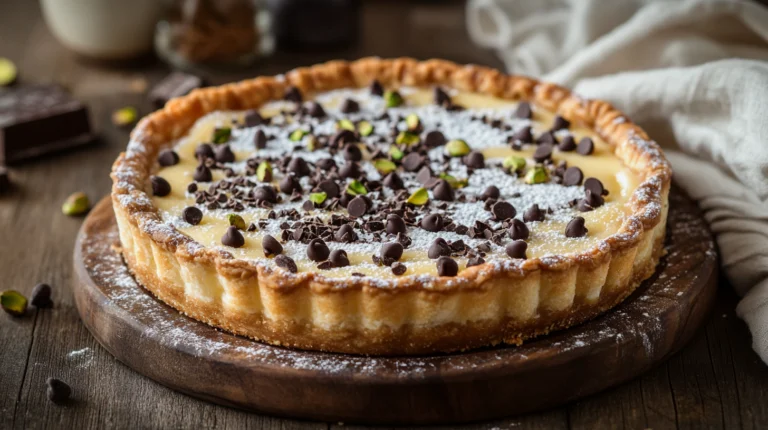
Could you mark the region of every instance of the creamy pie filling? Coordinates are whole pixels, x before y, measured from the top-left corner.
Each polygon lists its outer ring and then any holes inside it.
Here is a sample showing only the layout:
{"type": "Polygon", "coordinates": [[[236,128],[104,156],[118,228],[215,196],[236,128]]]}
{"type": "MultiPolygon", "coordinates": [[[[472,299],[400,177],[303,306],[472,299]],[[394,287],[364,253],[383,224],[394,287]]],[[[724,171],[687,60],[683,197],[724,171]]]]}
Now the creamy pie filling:
{"type": "MultiPolygon", "coordinates": [[[[509,202],[516,210],[515,218],[522,221],[525,211],[536,204],[545,212],[544,221],[528,221],[527,258],[572,254],[586,251],[617,231],[629,213],[628,201],[641,179],[615,157],[610,146],[593,131],[573,125],[553,133],[559,141],[571,134],[577,144],[584,136],[592,139],[595,148],[589,156],[573,151],[562,151],[555,145],[551,158],[549,179],[545,183],[528,184],[524,179],[526,171],[537,165],[532,156],[538,146],[534,143],[510,143],[514,134],[526,126],[532,126],[534,139],[552,128],[555,118],[552,113],[532,105],[533,113],[530,119],[516,118],[517,103],[478,94],[448,91],[453,104],[465,108],[461,110],[447,109],[434,103],[432,89],[402,87],[398,89],[405,103],[397,107],[387,107],[384,98],[371,94],[368,88],[338,90],[315,95],[312,99],[322,106],[326,115],[321,118],[290,114],[303,104],[289,101],[274,101],[262,107],[260,113],[270,123],[251,127],[244,126],[244,112],[216,112],[199,119],[187,135],[172,147],[180,159],[177,164],[161,168],[155,173],[171,184],[169,195],[151,197],[164,221],[204,246],[223,249],[238,258],[269,262],[261,246],[264,235],[269,234],[282,243],[283,254],[295,260],[299,272],[318,271],[329,277],[344,277],[359,273],[385,279],[396,277],[391,267],[377,260],[383,243],[396,242],[396,237],[383,231],[366,231],[362,224],[380,215],[382,203],[397,193],[383,185],[376,191],[369,191],[373,206],[366,215],[352,220],[359,240],[349,243],[326,240],[327,248],[346,250],[350,265],[345,267],[318,268],[318,263],[307,257],[307,243],[291,239],[297,220],[280,215],[295,209],[302,217],[313,216],[329,223],[332,214],[347,216],[347,210],[340,205],[332,210],[320,207],[307,211],[305,203],[313,191],[312,175],[299,178],[302,190],[300,199],[278,191],[280,180],[289,172],[281,171],[280,160],[287,156],[303,158],[309,165],[315,178],[334,178],[333,172],[317,172],[316,161],[331,157],[339,167],[345,163],[343,151],[332,154],[325,148],[309,148],[313,136],[333,136],[343,118],[355,123],[365,119],[373,126],[373,134],[359,137],[363,159],[359,164],[367,181],[381,181],[383,176],[372,164],[372,156],[378,148],[386,154],[396,139],[393,127],[401,131],[409,130],[405,118],[411,114],[417,115],[421,124],[421,139],[428,131],[439,130],[447,140],[460,139],[485,156],[485,168],[469,169],[460,157],[447,157],[445,144],[428,150],[429,165],[434,174],[446,173],[461,182],[454,190],[456,200],[449,202],[435,200],[434,189],[428,191],[429,203],[415,208],[416,225],[407,225],[408,244],[399,262],[406,266],[405,276],[420,274],[437,275],[436,260],[428,258],[428,249],[437,237],[451,243],[462,241],[468,251],[454,253],[452,257],[462,271],[471,258],[481,258],[487,262],[510,260],[505,247],[512,241],[501,221],[497,221],[479,198],[490,184],[500,189],[499,201],[509,202]],[[247,180],[244,186],[211,189],[213,194],[223,194],[230,200],[234,191],[240,189],[240,195],[249,195],[256,186],[264,185],[254,173],[255,160],[272,159],[272,182],[282,201],[266,208],[253,201],[239,209],[223,206],[212,209],[198,198],[201,192],[220,182],[244,176],[247,180]],[[211,146],[228,145],[235,155],[235,162],[220,163],[212,169],[212,182],[196,182],[192,175],[200,162],[194,153],[199,145],[212,142],[215,130],[231,127],[231,137],[224,143],[211,146]],[[585,178],[597,178],[605,187],[604,204],[589,211],[580,211],[577,202],[586,196],[583,185],[566,186],[557,182],[553,168],[562,162],[580,168],[585,178]],[[417,222],[429,213],[439,213],[461,226],[472,227],[477,220],[490,227],[494,237],[488,238],[481,234],[471,237],[461,230],[430,232],[421,227],[417,222]],[[238,214],[255,231],[241,230],[245,245],[235,248],[221,243],[230,225],[229,214],[238,214]],[[584,217],[587,234],[582,237],[565,237],[566,225],[576,217],[584,217]],[[525,157],[526,168],[516,173],[503,169],[502,162],[509,156],[525,157]],[[200,224],[192,225],[183,219],[182,210],[192,205],[204,213],[200,224]],[[341,107],[348,98],[359,103],[359,113],[341,113],[341,107]],[[258,150],[254,142],[259,129],[269,137],[264,148],[258,150]],[[298,140],[294,130],[312,131],[298,140]],[[197,192],[190,192],[190,183],[196,183],[197,192]]],[[[401,177],[408,195],[425,186],[416,179],[416,172],[405,172],[399,165],[396,173],[401,177]]],[[[336,179],[343,193],[351,179],[336,179]]]]}

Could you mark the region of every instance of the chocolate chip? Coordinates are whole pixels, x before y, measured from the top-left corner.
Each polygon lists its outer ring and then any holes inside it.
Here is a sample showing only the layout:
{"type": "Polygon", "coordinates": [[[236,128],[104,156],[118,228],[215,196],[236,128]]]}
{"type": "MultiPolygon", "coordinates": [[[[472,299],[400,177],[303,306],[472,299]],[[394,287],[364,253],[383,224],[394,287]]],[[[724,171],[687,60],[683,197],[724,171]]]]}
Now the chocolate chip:
{"type": "Polygon", "coordinates": [[[481,152],[477,151],[473,151],[467,155],[462,158],[463,163],[468,167],[476,169],[483,168],[485,167],[484,156],[481,152]]]}
{"type": "Polygon", "coordinates": [[[263,185],[265,186],[260,186],[254,189],[252,194],[254,199],[258,201],[265,201],[271,203],[277,203],[277,193],[273,186],[267,185],[263,185]]]}
{"type": "Polygon", "coordinates": [[[526,102],[520,102],[517,107],[514,115],[518,118],[525,119],[531,119],[532,115],[532,109],[530,103],[526,102]]]}
{"type": "Polygon", "coordinates": [[[485,263],[485,260],[481,257],[473,257],[475,258],[471,258],[467,261],[466,265],[467,269],[469,267],[477,266],[485,263]]]}
{"type": "Polygon", "coordinates": [[[290,101],[294,102],[299,103],[303,101],[303,96],[301,92],[296,86],[291,86],[286,89],[284,96],[284,100],[290,101]]]}
{"type": "Polygon", "coordinates": [[[307,109],[307,113],[314,118],[322,118],[326,116],[326,113],[321,104],[317,102],[313,101],[308,103],[307,109]]]}
{"type": "Polygon", "coordinates": [[[324,261],[328,259],[330,252],[328,247],[325,242],[321,239],[317,238],[318,239],[314,239],[308,244],[306,252],[309,259],[313,261],[318,262],[324,261]]]}
{"type": "Polygon", "coordinates": [[[545,218],[544,212],[540,210],[538,204],[534,204],[524,212],[523,218],[525,222],[543,221],[545,218]]]}
{"type": "Polygon", "coordinates": [[[350,266],[350,263],[346,251],[339,249],[333,250],[330,254],[329,259],[333,266],[337,268],[350,266]]]}
{"type": "Polygon", "coordinates": [[[361,217],[367,212],[368,208],[368,203],[363,196],[357,196],[351,200],[347,206],[348,211],[350,216],[355,217],[361,217]]]}
{"type": "Polygon", "coordinates": [[[391,234],[406,233],[406,225],[402,217],[396,214],[388,214],[386,221],[386,233],[391,234]]]}
{"type": "Polygon", "coordinates": [[[354,230],[352,226],[348,224],[344,224],[338,229],[334,235],[335,240],[340,242],[349,243],[357,240],[357,235],[354,230]]]}
{"type": "Polygon", "coordinates": [[[376,80],[375,80],[371,82],[369,89],[371,94],[377,96],[381,97],[383,94],[383,88],[381,84],[376,80]]]}
{"type": "Polygon", "coordinates": [[[508,233],[509,237],[515,240],[524,240],[528,238],[530,234],[529,230],[527,226],[524,222],[517,219],[513,219],[508,229],[508,233]]]}
{"type": "Polygon", "coordinates": [[[403,245],[397,242],[391,242],[383,244],[380,250],[380,257],[383,259],[389,259],[394,261],[398,261],[402,256],[404,250],[403,245]]]}
{"type": "Polygon", "coordinates": [[[499,201],[494,203],[491,209],[492,214],[494,215],[495,219],[501,221],[512,218],[516,215],[516,210],[513,205],[508,202],[504,201],[499,201]]]}
{"type": "Polygon", "coordinates": [[[360,108],[360,107],[359,103],[352,99],[348,98],[342,104],[340,109],[342,113],[354,113],[359,112],[360,108]]]}
{"type": "Polygon", "coordinates": [[[272,236],[267,234],[263,236],[262,243],[263,252],[266,257],[270,257],[275,255],[282,254],[283,248],[281,244],[272,236]]]}
{"type": "Polygon", "coordinates": [[[451,99],[449,95],[443,90],[439,87],[434,87],[434,94],[433,99],[435,104],[445,107],[451,105],[451,99]]]}
{"type": "Polygon", "coordinates": [[[567,186],[571,186],[580,185],[583,179],[583,174],[580,168],[576,167],[577,166],[573,166],[566,169],[563,175],[563,185],[567,186]]]}
{"type": "Polygon", "coordinates": [[[360,177],[362,173],[358,164],[353,162],[346,162],[339,170],[339,176],[343,178],[356,178],[360,177]]]}
{"type": "Polygon", "coordinates": [[[267,144],[267,137],[264,131],[262,130],[258,130],[255,135],[254,138],[254,144],[257,149],[262,149],[266,148],[267,144]]]}
{"type": "Polygon", "coordinates": [[[601,206],[604,204],[604,200],[602,196],[594,193],[590,190],[586,190],[585,195],[584,202],[592,208],[596,208],[601,206]]]}
{"type": "Polygon", "coordinates": [[[235,161],[235,155],[228,144],[224,144],[222,145],[217,145],[215,151],[215,160],[220,163],[230,163],[235,161]]]}
{"type": "Polygon", "coordinates": [[[304,159],[300,157],[293,157],[289,162],[287,166],[287,171],[290,172],[299,177],[308,176],[311,172],[310,167],[304,159]]]}
{"type": "Polygon", "coordinates": [[[402,178],[394,172],[390,172],[383,180],[383,185],[393,190],[399,190],[404,189],[404,184],[402,178]]]}
{"type": "Polygon", "coordinates": [[[512,137],[513,139],[522,143],[532,143],[533,139],[532,128],[529,126],[525,126],[519,130],[514,133],[512,137]]]}
{"type": "Polygon", "coordinates": [[[432,259],[436,259],[442,256],[450,256],[452,252],[451,248],[446,241],[442,238],[436,238],[429,247],[428,252],[428,258],[432,259]]]}
{"type": "Polygon", "coordinates": [[[338,184],[332,180],[324,180],[319,183],[316,187],[317,191],[321,191],[326,193],[326,199],[330,199],[335,198],[339,196],[341,192],[340,188],[338,184]]]}
{"type": "Polygon", "coordinates": [[[424,138],[424,143],[427,148],[434,148],[442,146],[446,144],[447,140],[442,132],[435,130],[436,131],[431,131],[426,134],[424,138]]]}
{"type": "Polygon", "coordinates": [[[570,127],[570,123],[568,120],[563,117],[559,115],[556,115],[553,122],[552,130],[557,131],[557,130],[566,129],[570,127]]]}
{"type": "Polygon", "coordinates": [[[185,208],[182,212],[182,219],[186,222],[192,225],[198,225],[201,221],[203,217],[202,211],[196,207],[190,206],[185,208]]]}
{"type": "Polygon", "coordinates": [[[54,378],[48,378],[46,382],[47,386],[46,394],[49,400],[57,404],[61,404],[65,403],[69,400],[72,391],[70,386],[64,382],[58,379],[54,378]]]}
{"type": "Polygon", "coordinates": [[[417,152],[411,152],[403,158],[402,163],[404,169],[409,172],[414,172],[419,170],[423,165],[425,161],[425,157],[417,152]]]}
{"type": "Polygon", "coordinates": [[[397,276],[400,276],[406,273],[407,269],[407,268],[404,264],[397,262],[391,266],[392,273],[397,276]]]}
{"type": "Polygon", "coordinates": [[[424,216],[420,223],[421,227],[426,230],[432,232],[437,232],[442,230],[443,224],[443,217],[439,214],[434,213],[424,216]]]}
{"type": "Polygon", "coordinates": [[[293,259],[285,255],[279,254],[274,259],[275,264],[279,267],[292,273],[298,273],[298,267],[293,259]]]}
{"type": "Polygon", "coordinates": [[[238,229],[234,226],[229,226],[224,236],[220,239],[223,245],[232,247],[237,248],[241,247],[245,244],[245,240],[243,236],[238,229]]]}
{"type": "Polygon", "coordinates": [[[438,258],[436,263],[438,275],[452,277],[458,275],[458,266],[457,262],[453,259],[447,256],[443,256],[438,258]]]}
{"type": "Polygon", "coordinates": [[[202,164],[197,166],[193,174],[193,179],[198,182],[208,182],[212,181],[212,175],[211,170],[207,167],[202,164]]]}
{"type": "Polygon", "coordinates": [[[291,175],[287,175],[280,180],[279,185],[280,191],[286,194],[291,194],[295,192],[301,193],[302,189],[299,180],[295,176],[291,175]]]}
{"type": "Polygon", "coordinates": [[[344,144],[349,143],[355,142],[357,139],[357,137],[353,131],[346,129],[341,129],[332,136],[331,141],[332,146],[337,148],[344,144]]]}
{"type": "Polygon", "coordinates": [[[593,177],[589,177],[584,182],[584,189],[590,191],[594,194],[600,196],[606,194],[604,187],[602,183],[599,179],[593,177]]]}
{"type": "Polygon", "coordinates": [[[565,236],[571,238],[582,237],[587,234],[588,230],[585,226],[585,218],[578,216],[580,217],[574,217],[567,225],[565,231],[565,236]]]}
{"type": "Polygon", "coordinates": [[[553,148],[552,144],[548,143],[543,143],[537,147],[533,155],[534,160],[540,163],[546,160],[551,159],[553,148]]]}
{"type": "Polygon", "coordinates": [[[433,195],[435,200],[442,201],[453,201],[455,198],[453,189],[449,183],[443,179],[439,179],[433,190],[433,195]]]}
{"type": "Polygon", "coordinates": [[[249,110],[245,115],[244,119],[246,127],[252,127],[266,123],[264,119],[257,110],[249,110]]]}
{"type": "Polygon", "coordinates": [[[150,179],[153,193],[153,195],[161,197],[167,196],[171,191],[171,186],[169,182],[163,178],[159,176],[153,176],[152,175],[150,179]]]}
{"type": "Polygon", "coordinates": [[[573,137],[574,136],[568,135],[563,138],[559,144],[558,148],[560,151],[567,152],[572,151],[577,148],[573,137]]]}
{"type": "Polygon", "coordinates": [[[196,158],[201,159],[214,158],[215,154],[214,153],[213,148],[210,144],[204,143],[197,146],[195,150],[195,154],[196,158]]]}
{"type": "Polygon", "coordinates": [[[328,171],[336,167],[336,165],[335,161],[331,158],[324,158],[322,159],[321,159],[316,162],[316,166],[321,169],[321,170],[328,171]]]}
{"type": "Polygon", "coordinates": [[[174,151],[170,149],[166,149],[161,151],[158,157],[158,161],[161,166],[165,167],[172,166],[178,164],[179,160],[178,154],[174,151]]]}
{"type": "Polygon", "coordinates": [[[499,198],[500,196],[500,192],[499,188],[493,185],[489,185],[483,192],[480,197],[481,200],[495,200],[499,198]]]}
{"type": "Polygon", "coordinates": [[[51,307],[53,303],[51,299],[51,288],[48,284],[40,283],[35,286],[32,291],[30,303],[34,306],[38,308],[46,308],[51,307]]]}
{"type": "Polygon", "coordinates": [[[526,259],[527,243],[522,240],[515,240],[507,245],[505,250],[507,255],[512,258],[519,259],[526,259]]]}
{"type": "Polygon", "coordinates": [[[343,155],[345,160],[350,161],[361,161],[363,157],[362,152],[359,147],[355,144],[347,144],[344,149],[343,155]]]}
{"type": "Polygon", "coordinates": [[[557,139],[551,131],[545,131],[537,138],[536,142],[539,144],[546,144],[557,145],[558,143],[557,139]]]}
{"type": "Polygon", "coordinates": [[[576,149],[577,153],[584,155],[589,155],[593,153],[594,149],[594,144],[591,138],[585,137],[580,140],[576,149]]]}

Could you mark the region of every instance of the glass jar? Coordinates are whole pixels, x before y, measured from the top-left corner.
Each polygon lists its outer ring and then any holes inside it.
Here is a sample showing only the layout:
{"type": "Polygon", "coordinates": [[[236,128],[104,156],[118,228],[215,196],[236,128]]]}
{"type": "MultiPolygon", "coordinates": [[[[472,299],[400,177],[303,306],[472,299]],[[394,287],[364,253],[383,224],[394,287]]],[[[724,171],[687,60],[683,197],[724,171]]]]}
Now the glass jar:
{"type": "Polygon", "coordinates": [[[160,57],[177,67],[187,69],[198,66],[247,67],[260,57],[271,54],[274,49],[274,38],[271,32],[271,20],[266,4],[259,0],[170,0],[166,19],[158,23],[155,40],[156,48],[160,57]]]}

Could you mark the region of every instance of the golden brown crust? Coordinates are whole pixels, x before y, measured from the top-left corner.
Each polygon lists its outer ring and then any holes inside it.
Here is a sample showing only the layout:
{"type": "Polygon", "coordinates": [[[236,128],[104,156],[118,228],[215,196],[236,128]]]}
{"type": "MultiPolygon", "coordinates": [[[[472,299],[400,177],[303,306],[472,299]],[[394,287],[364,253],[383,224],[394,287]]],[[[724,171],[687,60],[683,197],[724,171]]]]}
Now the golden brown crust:
{"type": "Polygon", "coordinates": [[[583,99],[558,86],[473,65],[463,66],[441,60],[429,60],[365,58],[354,62],[336,61],[291,71],[283,77],[258,78],[234,84],[194,91],[189,95],[169,102],[165,108],[144,118],[132,133],[128,150],[114,163],[112,197],[127,262],[140,281],[163,300],[191,316],[237,333],[274,343],[281,342],[305,348],[358,353],[387,354],[454,350],[504,341],[518,341],[554,327],[565,327],[609,308],[626,296],[655,266],[664,235],[671,170],[659,147],[639,128],[606,102],[583,99]],[[162,222],[145,189],[158,151],[186,133],[196,120],[211,111],[252,109],[281,96],[290,85],[309,93],[347,87],[365,86],[376,78],[384,85],[443,86],[515,100],[530,100],[574,122],[594,129],[614,148],[617,156],[644,179],[630,201],[631,213],[619,230],[590,251],[575,255],[546,257],[469,267],[454,278],[405,276],[385,282],[368,277],[351,277],[340,284],[316,272],[293,274],[255,262],[237,259],[225,251],[205,248],[162,222]],[[470,328],[471,336],[451,335],[450,324],[470,328]],[[407,309],[392,313],[393,303],[407,309]],[[455,318],[445,314],[451,308],[455,318]]]}

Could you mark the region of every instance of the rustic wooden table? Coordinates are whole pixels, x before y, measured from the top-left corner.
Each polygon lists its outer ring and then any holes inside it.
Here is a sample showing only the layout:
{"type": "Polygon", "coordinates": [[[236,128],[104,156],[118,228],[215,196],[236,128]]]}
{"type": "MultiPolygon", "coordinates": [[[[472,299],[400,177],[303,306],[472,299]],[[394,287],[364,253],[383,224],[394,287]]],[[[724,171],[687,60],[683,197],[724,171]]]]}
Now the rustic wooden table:
{"type": "MultiPolygon", "coordinates": [[[[128,131],[110,125],[111,111],[127,105],[136,105],[146,114],[150,107],[136,83],[146,79],[150,85],[166,75],[167,69],[157,61],[131,68],[106,68],[79,60],[56,42],[42,20],[36,0],[3,0],[0,15],[0,55],[14,60],[21,70],[21,83],[59,82],[88,104],[101,141],[91,147],[14,166],[10,169],[16,188],[11,194],[0,197],[0,289],[16,289],[28,295],[37,282],[47,282],[54,286],[54,309],[34,311],[19,319],[0,312],[0,427],[21,428],[295,428],[318,429],[339,426],[335,424],[304,422],[247,413],[203,402],[170,390],[129,370],[99,346],[80,322],[70,291],[73,241],[82,219],[62,216],[59,207],[65,197],[75,191],[86,191],[94,202],[109,192],[110,182],[108,175],[112,161],[127,142],[128,131]],[[74,402],[58,407],[46,399],[45,380],[50,376],[61,378],[74,386],[74,402]]],[[[684,349],[662,365],[630,383],[550,411],[469,426],[475,428],[763,428],[768,427],[768,369],[751,349],[749,332],[733,312],[737,299],[723,280],[716,308],[705,328],[684,349]]],[[[212,77],[213,84],[256,74],[271,74],[334,57],[354,58],[363,55],[433,57],[501,66],[491,53],[472,47],[464,31],[461,3],[422,5],[380,2],[366,2],[363,9],[363,33],[359,47],[340,54],[278,55],[242,75],[212,77]]]]}

